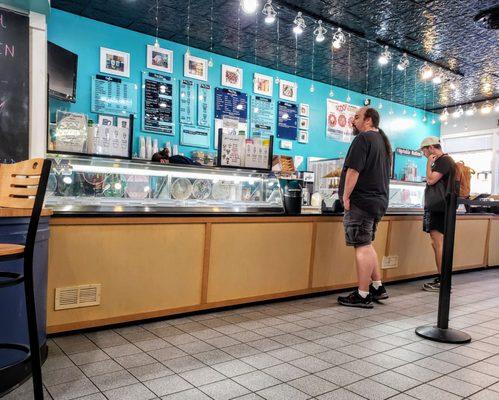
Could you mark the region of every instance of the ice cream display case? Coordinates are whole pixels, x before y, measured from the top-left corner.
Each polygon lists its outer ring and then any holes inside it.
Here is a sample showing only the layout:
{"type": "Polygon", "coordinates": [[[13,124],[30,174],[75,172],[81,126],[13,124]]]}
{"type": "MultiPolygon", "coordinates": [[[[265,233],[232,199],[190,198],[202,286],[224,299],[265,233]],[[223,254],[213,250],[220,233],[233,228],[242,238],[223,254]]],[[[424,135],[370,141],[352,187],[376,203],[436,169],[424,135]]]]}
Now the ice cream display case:
{"type": "Polygon", "coordinates": [[[419,213],[423,212],[425,184],[424,182],[411,182],[390,180],[389,205],[388,212],[393,213],[419,213]]]}
{"type": "Polygon", "coordinates": [[[47,189],[46,206],[51,208],[58,214],[85,214],[112,213],[119,214],[142,213],[202,214],[219,213],[284,214],[282,194],[277,178],[271,173],[257,171],[190,166],[185,166],[135,161],[77,157],[64,155],[53,158],[52,169],[47,189]]]}

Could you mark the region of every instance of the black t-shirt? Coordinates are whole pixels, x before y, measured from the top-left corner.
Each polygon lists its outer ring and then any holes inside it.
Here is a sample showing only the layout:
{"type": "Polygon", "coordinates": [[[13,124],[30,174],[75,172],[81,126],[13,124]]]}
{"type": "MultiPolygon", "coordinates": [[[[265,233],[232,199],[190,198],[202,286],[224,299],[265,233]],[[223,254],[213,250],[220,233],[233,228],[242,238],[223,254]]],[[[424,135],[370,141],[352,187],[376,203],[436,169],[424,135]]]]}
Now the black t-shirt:
{"type": "Polygon", "coordinates": [[[195,162],[191,159],[187,157],[180,155],[174,155],[168,158],[170,164],[198,165],[200,165],[199,163],[195,162]]]}
{"type": "Polygon", "coordinates": [[[436,159],[434,163],[431,166],[431,170],[441,173],[444,176],[435,184],[442,184],[447,190],[449,181],[451,174],[454,170],[455,164],[454,160],[448,154],[444,154],[436,159]]]}
{"type": "Polygon", "coordinates": [[[389,183],[391,164],[390,158],[386,148],[385,143],[380,133],[375,131],[368,131],[358,134],[353,140],[346,157],[340,180],[339,195],[341,200],[343,196],[347,169],[351,168],[359,172],[359,177],[356,185],[350,197],[350,204],[374,216],[383,216],[388,208],[389,183]]]}

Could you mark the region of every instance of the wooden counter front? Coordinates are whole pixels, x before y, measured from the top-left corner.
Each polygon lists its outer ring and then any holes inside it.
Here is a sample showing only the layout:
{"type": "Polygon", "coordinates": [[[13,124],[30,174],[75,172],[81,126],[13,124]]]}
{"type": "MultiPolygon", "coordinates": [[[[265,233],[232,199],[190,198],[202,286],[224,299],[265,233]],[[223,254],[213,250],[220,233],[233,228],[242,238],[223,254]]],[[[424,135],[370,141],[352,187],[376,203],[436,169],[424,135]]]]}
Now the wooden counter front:
{"type": "MultiPolygon", "coordinates": [[[[49,266],[47,320],[48,332],[52,333],[156,317],[223,306],[356,286],[356,273],[353,248],[345,247],[342,218],[337,216],[256,217],[180,217],[52,218],[49,250],[49,266]],[[101,283],[102,290],[100,305],[55,311],[55,288],[101,283]]],[[[383,271],[384,279],[389,281],[434,274],[436,269],[429,238],[421,229],[421,216],[387,216],[380,222],[374,244],[382,263],[383,256],[398,255],[398,267],[383,271]]],[[[490,243],[499,241],[499,218],[491,216],[459,216],[456,232],[455,269],[464,269],[499,264],[499,250],[490,243]]]]}

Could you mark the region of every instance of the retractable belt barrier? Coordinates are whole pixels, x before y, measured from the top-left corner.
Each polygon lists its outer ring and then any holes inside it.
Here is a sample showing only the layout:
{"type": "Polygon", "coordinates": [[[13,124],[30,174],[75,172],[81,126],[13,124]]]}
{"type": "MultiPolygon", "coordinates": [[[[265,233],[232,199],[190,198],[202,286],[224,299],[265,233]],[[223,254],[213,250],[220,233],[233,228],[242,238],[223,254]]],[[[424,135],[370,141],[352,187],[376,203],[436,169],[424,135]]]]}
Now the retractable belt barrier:
{"type": "Polygon", "coordinates": [[[467,333],[457,330],[449,328],[449,317],[453,260],[456,218],[456,211],[459,204],[486,206],[499,206],[499,201],[491,201],[471,200],[459,198],[454,191],[450,191],[446,197],[446,201],[445,222],[440,286],[438,312],[437,326],[419,326],[415,331],[417,335],[426,339],[439,342],[460,344],[470,342],[471,338],[467,333]]]}

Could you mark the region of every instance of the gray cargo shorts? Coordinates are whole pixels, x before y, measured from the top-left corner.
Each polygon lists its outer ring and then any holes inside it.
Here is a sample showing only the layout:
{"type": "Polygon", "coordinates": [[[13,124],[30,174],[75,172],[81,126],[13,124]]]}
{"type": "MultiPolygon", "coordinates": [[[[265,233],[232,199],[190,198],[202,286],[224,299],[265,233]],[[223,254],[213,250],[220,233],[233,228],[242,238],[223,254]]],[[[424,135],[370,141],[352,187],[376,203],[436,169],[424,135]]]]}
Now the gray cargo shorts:
{"type": "Polygon", "coordinates": [[[343,222],[345,231],[346,246],[359,247],[369,245],[374,241],[377,226],[381,218],[380,217],[371,215],[351,205],[350,211],[345,211],[343,222]]]}

